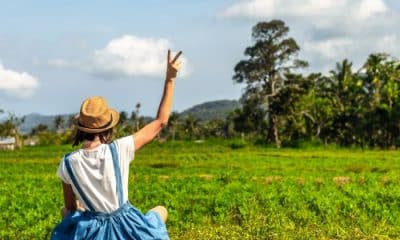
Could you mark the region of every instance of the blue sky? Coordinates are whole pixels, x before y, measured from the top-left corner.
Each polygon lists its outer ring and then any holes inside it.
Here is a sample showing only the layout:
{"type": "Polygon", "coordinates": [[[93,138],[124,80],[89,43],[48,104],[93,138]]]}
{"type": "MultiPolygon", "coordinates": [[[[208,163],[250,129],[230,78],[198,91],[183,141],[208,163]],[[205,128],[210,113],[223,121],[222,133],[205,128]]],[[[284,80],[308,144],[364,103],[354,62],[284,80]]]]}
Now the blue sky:
{"type": "Polygon", "coordinates": [[[164,77],[164,64],[166,49],[183,50],[186,68],[177,82],[173,109],[180,110],[205,101],[220,99],[239,99],[242,86],[232,84],[233,66],[243,57],[244,48],[251,44],[250,32],[252,26],[258,22],[279,18],[285,20],[291,28],[291,36],[295,37],[302,49],[300,56],[310,62],[311,68],[307,71],[326,71],[334,67],[335,62],[347,57],[359,66],[371,52],[385,51],[400,58],[400,36],[396,27],[400,19],[400,4],[393,0],[334,0],[319,1],[315,0],[247,0],[195,1],[181,0],[159,1],[14,1],[2,2],[0,13],[0,108],[23,114],[34,112],[45,114],[76,113],[83,99],[91,95],[104,95],[109,101],[110,105],[120,110],[132,111],[137,102],[142,102],[142,114],[154,116],[161,94],[164,77]]]}

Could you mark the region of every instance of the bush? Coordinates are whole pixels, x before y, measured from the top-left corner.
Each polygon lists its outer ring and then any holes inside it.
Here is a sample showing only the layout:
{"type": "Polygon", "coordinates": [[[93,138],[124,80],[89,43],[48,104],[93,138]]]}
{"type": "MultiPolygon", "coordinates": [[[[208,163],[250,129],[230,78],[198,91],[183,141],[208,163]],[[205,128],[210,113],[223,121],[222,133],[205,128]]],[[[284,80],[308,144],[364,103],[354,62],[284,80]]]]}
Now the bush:
{"type": "Polygon", "coordinates": [[[233,149],[240,149],[246,147],[247,145],[246,141],[241,139],[237,139],[239,140],[234,140],[230,142],[230,148],[233,149]]]}

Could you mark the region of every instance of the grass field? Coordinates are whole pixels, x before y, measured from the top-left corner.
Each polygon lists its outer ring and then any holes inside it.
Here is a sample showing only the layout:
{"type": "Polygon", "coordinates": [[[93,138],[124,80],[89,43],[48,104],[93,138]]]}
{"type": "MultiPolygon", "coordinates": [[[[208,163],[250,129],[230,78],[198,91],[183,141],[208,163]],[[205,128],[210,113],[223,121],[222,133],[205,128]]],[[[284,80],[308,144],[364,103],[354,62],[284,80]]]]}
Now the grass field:
{"type": "MultiPolygon", "coordinates": [[[[232,150],[229,142],[216,141],[201,143],[184,142],[154,143],[138,152],[131,166],[129,192],[129,198],[132,204],[144,211],[158,204],[166,205],[169,210],[169,220],[167,225],[172,239],[400,239],[400,156],[398,151],[372,151],[329,149],[276,149],[252,146],[232,150]]],[[[47,239],[54,225],[60,221],[59,211],[63,202],[60,182],[56,175],[57,166],[64,153],[72,150],[70,146],[55,147],[57,146],[26,148],[20,151],[0,153],[0,239],[47,239]]]]}

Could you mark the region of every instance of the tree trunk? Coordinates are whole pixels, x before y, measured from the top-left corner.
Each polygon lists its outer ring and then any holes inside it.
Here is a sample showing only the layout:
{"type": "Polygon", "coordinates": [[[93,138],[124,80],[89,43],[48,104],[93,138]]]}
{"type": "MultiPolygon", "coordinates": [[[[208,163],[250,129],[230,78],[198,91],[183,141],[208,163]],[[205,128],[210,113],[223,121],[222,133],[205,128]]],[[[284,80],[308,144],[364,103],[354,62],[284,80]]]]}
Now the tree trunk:
{"type": "MultiPolygon", "coordinates": [[[[281,148],[281,142],[279,134],[278,124],[279,120],[277,115],[270,112],[268,118],[269,120],[269,124],[271,125],[269,129],[269,133],[268,134],[270,139],[274,139],[277,148],[281,148]]],[[[267,100],[268,102],[268,110],[270,111],[271,109],[270,99],[277,94],[276,84],[277,82],[276,76],[274,74],[270,74],[268,83],[270,84],[271,93],[267,100]]]]}
{"type": "Polygon", "coordinates": [[[16,129],[16,132],[14,136],[15,138],[15,146],[17,149],[21,149],[23,145],[23,140],[22,142],[21,137],[18,131],[16,129]]]}
{"type": "Polygon", "coordinates": [[[316,138],[320,138],[321,128],[321,127],[319,124],[317,127],[317,131],[315,135],[316,138]]]}
{"type": "Polygon", "coordinates": [[[281,148],[281,142],[279,134],[278,121],[279,123],[278,118],[278,117],[279,116],[276,115],[272,116],[272,119],[273,125],[272,125],[274,137],[275,143],[277,148],[281,148]]]}

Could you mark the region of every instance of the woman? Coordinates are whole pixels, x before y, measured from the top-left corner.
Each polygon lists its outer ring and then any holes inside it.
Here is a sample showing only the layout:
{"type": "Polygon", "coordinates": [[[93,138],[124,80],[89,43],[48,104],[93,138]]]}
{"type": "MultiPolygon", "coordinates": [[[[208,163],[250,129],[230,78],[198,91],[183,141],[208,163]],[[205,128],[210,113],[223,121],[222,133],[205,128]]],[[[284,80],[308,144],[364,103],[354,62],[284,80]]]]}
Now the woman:
{"type": "Polygon", "coordinates": [[[106,100],[101,97],[90,97],[83,102],[79,113],[75,118],[74,124],[78,127],[74,139],[74,145],[82,144],[82,148],[64,156],[61,162],[57,173],[63,182],[64,202],[65,206],[62,211],[63,219],[61,223],[56,226],[52,233],[51,239],[169,239],[165,223],[167,219],[167,211],[165,207],[161,206],[154,207],[144,215],[128,202],[128,181],[129,165],[134,157],[134,152],[138,150],[153,139],[167,123],[171,109],[174,84],[181,62],[179,58],[182,52],[177,53],[175,57],[171,59],[171,54],[169,49],[168,56],[166,78],[163,95],[158,111],[156,119],[132,135],[127,136],[111,142],[113,128],[117,125],[119,118],[119,113],[113,109],[108,107],[106,100]],[[75,201],[77,196],[80,201],[75,201]],[[78,205],[81,201],[83,206],[78,205]]]}

